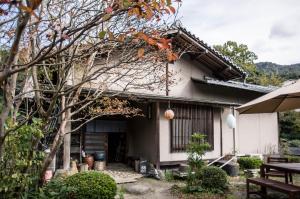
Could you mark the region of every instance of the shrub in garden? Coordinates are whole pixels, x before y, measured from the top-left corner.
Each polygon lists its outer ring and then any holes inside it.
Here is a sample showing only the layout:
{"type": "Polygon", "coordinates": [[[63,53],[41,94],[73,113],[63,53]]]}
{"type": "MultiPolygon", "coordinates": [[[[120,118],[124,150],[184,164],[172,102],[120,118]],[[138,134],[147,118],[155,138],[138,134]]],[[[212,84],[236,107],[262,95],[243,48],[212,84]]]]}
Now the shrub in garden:
{"type": "Polygon", "coordinates": [[[292,147],[300,147],[300,140],[292,140],[289,142],[289,146],[292,147]]]}
{"type": "Polygon", "coordinates": [[[300,157],[299,156],[295,156],[289,155],[291,156],[285,156],[288,158],[288,162],[295,163],[300,163],[300,157]]]}
{"type": "Polygon", "coordinates": [[[4,148],[4,153],[2,159],[0,162],[0,198],[25,198],[29,194],[38,190],[39,175],[44,157],[44,152],[37,150],[38,143],[36,142],[43,137],[43,133],[41,129],[42,125],[43,125],[41,119],[33,118],[30,124],[23,124],[20,128],[16,128],[16,124],[13,123],[10,119],[6,121],[7,128],[11,129],[15,129],[10,132],[7,136],[3,144],[4,148]]]}
{"type": "Polygon", "coordinates": [[[117,191],[117,187],[115,182],[111,177],[106,174],[95,171],[90,171],[86,172],[83,172],[75,174],[66,178],[65,181],[66,185],[67,185],[74,188],[74,198],[79,199],[113,199],[115,196],[117,191]]]}
{"type": "Polygon", "coordinates": [[[238,159],[238,163],[239,163],[241,169],[258,169],[261,165],[264,162],[260,159],[255,157],[242,157],[238,159]]]}
{"type": "Polygon", "coordinates": [[[187,147],[188,157],[188,162],[189,166],[193,169],[200,169],[204,164],[203,160],[202,159],[203,155],[209,150],[211,149],[211,147],[209,143],[205,141],[205,135],[198,133],[196,133],[191,136],[191,139],[187,147]]]}
{"type": "Polygon", "coordinates": [[[206,152],[207,151],[211,149],[211,146],[207,143],[205,139],[205,135],[197,133],[193,134],[187,148],[188,154],[188,158],[189,170],[187,178],[187,186],[186,188],[188,192],[202,191],[201,184],[201,169],[204,165],[204,163],[202,159],[203,156],[206,152]]]}
{"type": "Polygon", "coordinates": [[[186,191],[189,192],[201,192],[203,191],[202,184],[202,176],[201,169],[193,170],[190,168],[188,172],[188,174],[186,180],[186,191]]]}
{"type": "Polygon", "coordinates": [[[209,166],[209,167],[206,166],[201,169],[201,182],[202,180],[201,187],[205,190],[206,190],[210,192],[219,193],[223,193],[227,188],[228,183],[227,179],[227,175],[225,171],[218,167],[213,166],[209,166]]]}
{"type": "Polygon", "coordinates": [[[169,170],[165,171],[165,175],[164,173],[165,179],[166,181],[170,181],[169,182],[174,180],[174,178],[173,174],[171,170],[169,170]]]}
{"type": "Polygon", "coordinates": [[[48,199],[66,199],[73,198],[73,193],[75,190],[75,188],[68,186],[63,178],[54,178],[49,182],[41,189],[37,192],[32,194],[29,198],[48,199]]]}

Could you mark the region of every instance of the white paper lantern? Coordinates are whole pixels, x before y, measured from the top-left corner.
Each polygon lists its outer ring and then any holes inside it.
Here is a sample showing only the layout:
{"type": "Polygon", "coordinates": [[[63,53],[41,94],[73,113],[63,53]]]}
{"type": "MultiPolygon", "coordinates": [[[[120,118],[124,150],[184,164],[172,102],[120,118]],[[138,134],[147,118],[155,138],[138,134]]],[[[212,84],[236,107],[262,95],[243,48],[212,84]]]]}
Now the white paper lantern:
{"type": "Polygon", "coordinates": [[[232,129],[236,128],[236,119],[233,114],[229,114],[227,117],[226,121],[228,126],[230,126],[228,127],[232,129]]]}
{"type": "Polygon", "coordinates": [[[173,110],[169,109],[165,111],[164,115],[166,119],[171,120],[173,119],[175,115],[173,110]]]}

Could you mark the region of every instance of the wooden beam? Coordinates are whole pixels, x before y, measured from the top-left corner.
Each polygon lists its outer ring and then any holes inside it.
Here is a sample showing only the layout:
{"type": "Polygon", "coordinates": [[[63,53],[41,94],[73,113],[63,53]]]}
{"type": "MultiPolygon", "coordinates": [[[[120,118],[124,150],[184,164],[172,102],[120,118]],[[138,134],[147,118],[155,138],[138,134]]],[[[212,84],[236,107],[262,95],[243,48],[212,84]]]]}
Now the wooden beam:
{"type": "Polygon", "coordinates": [[[64,135],[63,154],[63,169],[65,170],[69,170],[70,168],[70,156],[71,140],[71,133],[69,133],[71,130],[71,122],[67,122],[66,129],[65,127],[65,132],[66,132],[68,133],[64,135]]]}
{"type": "Polygon", "coordinates": [[[64,137],[64,145],[63,160],[63,169],[65,170],[69,170],[70,166],[70,150],[71,138],[70,134],[66,134],[64,137]]]}
{"type": "Polygon", "coordinates": [[[156,123],[155,140],[155,145],[157,150],[156,151],[156,169],[160,169],[160,106],[159,102],[156,102],[156,123]]]}

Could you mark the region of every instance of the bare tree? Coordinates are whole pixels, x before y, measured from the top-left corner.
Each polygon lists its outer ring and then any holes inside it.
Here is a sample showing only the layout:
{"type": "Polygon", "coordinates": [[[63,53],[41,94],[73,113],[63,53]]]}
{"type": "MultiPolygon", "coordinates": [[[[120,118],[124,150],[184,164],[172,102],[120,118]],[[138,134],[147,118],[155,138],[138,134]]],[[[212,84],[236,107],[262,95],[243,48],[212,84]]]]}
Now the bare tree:
{"type": "MultiPolygon", "coordinates": [[[[6,0],[0,0],[0,40],[2,56],[0,62],[0,82],[3,94],[2,107],[0,118],[0,156],[5,151],[4,142],[6,137],[17,128],[28,122],[33,117],[40,117],[44,121],[44,133],[51,133],[54,137],[51,147],[51,153],[45,158],[41,174],[46,170],[62,142],[65,135],[72,132],[66,132],[67,123],[75,120],[83,123],[99,116],[120,114],[133,115],[138,113],[137,109],[128,108],[126,101],[102,97],[111,97],[121,92],[140,89],[149,90],[160,88],[165,80],[164,64],[168,61],[173,61],[177,58],[176,54],[172,51],[171,40],[164,37],[167,25],[163,19],[164,15],[175,13],[172,2],[168,0],[150,0],[146,1],[134,0],[49,0],[45,1],[37,0],[18,1],[6,0]],[[34,98],[30,106],[30,111],[20,119],[17,114],[25,99],[30,96],[34,98]],[[13,128],[5,128],[5,122],[11,117],[16,124],[13,128]],[[52,128],[57,118],[62,118],[58,127],[52,128]],[[79,112],[89,110],[89,114],[78,117],[79,112]],[[95,103],[101,103],[100,108],[93,108],[95,103]],[[114,89],[115,93],[107,92],[114,89]]],[[[37,140],[33,147],[37,147],[41,140],[37,140]]]]}

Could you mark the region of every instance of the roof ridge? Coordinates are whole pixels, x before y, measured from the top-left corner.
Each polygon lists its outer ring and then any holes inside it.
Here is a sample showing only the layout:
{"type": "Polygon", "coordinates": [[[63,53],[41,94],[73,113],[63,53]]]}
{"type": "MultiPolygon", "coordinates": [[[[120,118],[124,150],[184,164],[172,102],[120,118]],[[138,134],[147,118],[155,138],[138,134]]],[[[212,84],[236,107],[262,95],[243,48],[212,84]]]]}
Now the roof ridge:
{"type": "Polygon", "coordinates": [[[224,55],[202,40],[194,34],[187,30],[187,28],[183,27],[181,21],[177,21],[173,24],[172,24],[170,28],[174,28],[182,31],[185,33],[200,44],[203,45],[204,45],[204,47],[211,51],[217,56],[228,64],[229,64],[240,72],[244,74],[244,75],[248,75],[246,71],[242,68],[236,64],[228,57],[224,55]]]}

